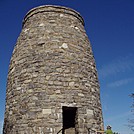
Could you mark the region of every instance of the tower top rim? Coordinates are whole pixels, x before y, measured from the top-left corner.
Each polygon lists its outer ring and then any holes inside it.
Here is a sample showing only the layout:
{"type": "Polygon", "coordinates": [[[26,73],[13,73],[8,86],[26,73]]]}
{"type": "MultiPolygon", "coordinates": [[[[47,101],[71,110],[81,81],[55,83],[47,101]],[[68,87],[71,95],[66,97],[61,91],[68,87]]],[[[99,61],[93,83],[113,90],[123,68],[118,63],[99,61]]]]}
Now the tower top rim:
{"type": "Polygon", "coordinates": [[[23,20],[23,26],[28,19],[29,18],[35,14],[42,12],[57,12],[65,14],[68,14],[73,16],[80,20],[80,21],[82,24],[83,26],[84,24],[84,20],[80,14],[80,13],[71,8],[65,7],[66,6],[52,5],[44,5],[40,6],[33,8],[32,9],[28,11],[23,20]]]}

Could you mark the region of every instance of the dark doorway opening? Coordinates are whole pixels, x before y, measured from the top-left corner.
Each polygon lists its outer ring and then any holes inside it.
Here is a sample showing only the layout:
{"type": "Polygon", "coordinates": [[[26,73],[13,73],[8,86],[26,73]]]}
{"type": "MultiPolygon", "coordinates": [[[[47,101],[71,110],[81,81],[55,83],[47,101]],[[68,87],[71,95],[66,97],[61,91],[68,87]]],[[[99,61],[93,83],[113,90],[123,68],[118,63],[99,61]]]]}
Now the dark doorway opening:
{"type": "Polygon", "coordinates": [[[76,124],[77,116],[77,108],[75,107],[68,107],[64,106],[62,107],[63,113],[63,130],[62,134],[64,134],[65,130],[65,129],[74,128],[75,128],[76,124]]]}

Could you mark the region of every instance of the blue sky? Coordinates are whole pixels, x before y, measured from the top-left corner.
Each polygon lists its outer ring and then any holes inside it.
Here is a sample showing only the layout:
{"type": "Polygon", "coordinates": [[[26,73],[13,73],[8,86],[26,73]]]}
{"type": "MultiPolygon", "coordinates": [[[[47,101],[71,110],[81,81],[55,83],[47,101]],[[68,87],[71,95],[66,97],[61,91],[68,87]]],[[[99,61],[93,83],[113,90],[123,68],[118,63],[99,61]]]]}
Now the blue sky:
{"type": "Polygon", "coordinates": [[[131,110],[132,99],[128,96],[132,93],[134,93],[134,0],[22,0],[24,1],[16,0],[0,0],[0,132],[1,130],[4,116],[5,104],[6,83],[8,71],[8,68],[13,49],[22,27],[22,21],[27,12],[32,8],[41,5],[45,5],[50,4],[67,6],[76,10],[83,16],[85,23],[85,27],[86,31],[91,43],[96,63],[99,76],[102,107],[103,109],[103,114],[105,129],[107,125],[111,125],[114,131],[120,132],[122,134],[133,134],[126,125],[128,124],[128,119],[133,118],[131,110]]]}

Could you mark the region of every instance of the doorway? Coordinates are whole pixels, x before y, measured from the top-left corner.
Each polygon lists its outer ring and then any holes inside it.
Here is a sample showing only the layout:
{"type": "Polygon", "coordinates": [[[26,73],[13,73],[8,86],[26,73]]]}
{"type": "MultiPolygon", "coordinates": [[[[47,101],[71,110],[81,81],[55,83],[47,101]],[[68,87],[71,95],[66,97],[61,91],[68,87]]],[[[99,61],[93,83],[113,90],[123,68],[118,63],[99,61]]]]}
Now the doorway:
{"type": "Polygon", "coordinates": [[[63,115],[63,129],[62,134],[76,134],[76,129],[77,115],[77,108],[75,107],[68,107],[64,106],[62,107],[63,115]]]}

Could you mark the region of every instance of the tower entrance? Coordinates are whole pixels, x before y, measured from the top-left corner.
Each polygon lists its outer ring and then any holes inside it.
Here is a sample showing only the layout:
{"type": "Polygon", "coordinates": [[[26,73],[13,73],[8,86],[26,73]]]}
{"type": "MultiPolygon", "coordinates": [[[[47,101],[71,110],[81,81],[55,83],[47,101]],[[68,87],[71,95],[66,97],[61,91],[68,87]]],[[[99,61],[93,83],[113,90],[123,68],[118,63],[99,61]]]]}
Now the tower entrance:
{"type": "Polygon", "coordinates": [[[75,107],[67,107],[63,106],[62,108],[63,114],[63,129],[62,134],[76,134],[76,130],[77,120],[77,108],[75,107]]]}

